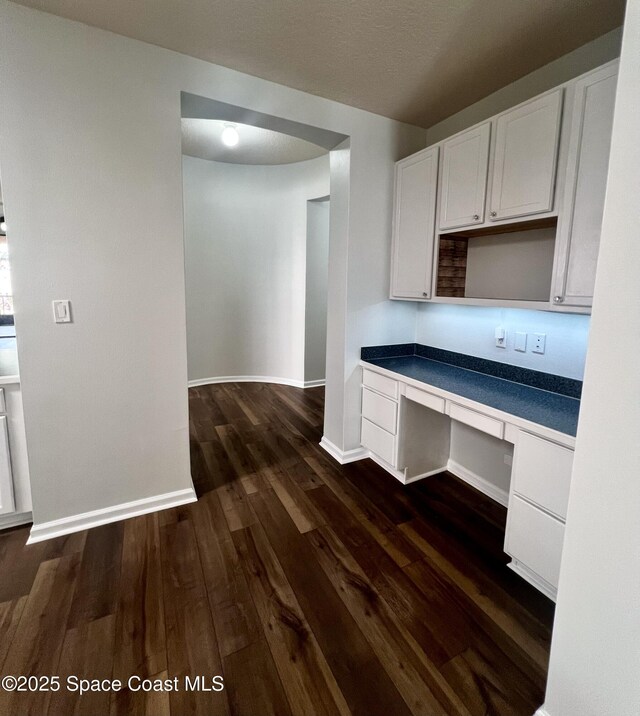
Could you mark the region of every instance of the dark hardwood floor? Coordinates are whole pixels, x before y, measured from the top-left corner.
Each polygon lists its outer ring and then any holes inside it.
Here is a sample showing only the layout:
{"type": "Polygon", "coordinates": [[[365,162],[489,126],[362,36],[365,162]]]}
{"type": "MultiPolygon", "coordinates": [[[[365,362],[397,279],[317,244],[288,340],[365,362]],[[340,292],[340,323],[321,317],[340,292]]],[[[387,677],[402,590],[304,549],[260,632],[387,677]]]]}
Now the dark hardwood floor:
{"type": "Polygon", "coordinates": [[[462,716],[530,716],[543,701],[553,605],[509,570],[502,548],[506,510],[447,473],[404,487],[369,460],[340,467],[318,445],[322,429],[323,391],[262,384],[224,384],[190,389],[192,471],[199,502],[26,547],[26,527],[0,535],[0,674],[95,678],[127,680],[131,675],[178,680],[177,692],[141,692],[126,687],[117,692],[74,692],[0,693],[0,714],[89,714],[300,716],[315,714],[462,716]],[[190,692],[184,688],[184,676],[210,676],[224,675],[223,692],[190,692]]]}

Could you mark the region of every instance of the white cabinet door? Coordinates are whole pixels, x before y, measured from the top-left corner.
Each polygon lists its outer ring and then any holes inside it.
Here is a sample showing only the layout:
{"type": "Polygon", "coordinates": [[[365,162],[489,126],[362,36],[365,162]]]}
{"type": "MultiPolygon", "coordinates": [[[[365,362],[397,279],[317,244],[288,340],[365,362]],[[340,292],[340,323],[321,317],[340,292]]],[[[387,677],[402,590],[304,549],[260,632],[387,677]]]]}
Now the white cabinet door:
{"type": "Polygon", "coordinates": [[[511,486],[512,491],[550,512],[562,520],[566,519],[574,451],[524,431],[520,431],[515,448],[512,471],[511,486]]]}
{"type": "Polygon", "coordinates": [[[363,417],[361,420],[361,444],[390,465],[396,468],[396,438],[385,430],[375,425],[363,417]]]}
{"type": "Polygon", "coordinates": [[[431,287],[434,249],[436,196],[438,159],[438,148],[436,147],[418,153],[401,161],[396,164],[395,179],[391,296],[402,298],[427,299],[431,297],[431,287]]]}
{"type": "Polygon", "coordinates": [[[512,494],[509,504],[505,537],[505,552],[540,577],[554,589],[558,587],[558,579],[560,568],[564,535],[564,523],[551,516],[517,496],[512,494]]]}
{"type": "Polygon", "coordinates": [[[489,212],[489,220],[501,220],[548,212],[553,209],[558,147],[563,91],[558,89],[528,102],[500,115],[495,121],[496,131],[495,148],[489,212]]]}
{"type": "Polygon", "coordinates": [[[0,515],[7,514],[15,511],[12,473],[9,449],[7,418],[6,416],[0,416],[0,515]]]}
{"type": "Polygon", "coordinates": [[[586,75],[577,81],[576,85],[570,136],[565,194],[557,234],[553,292],[553,302],[555,306],[592,306],[592,301],[603,214],[613,119],[618,65],[617,61],[586,75]]]}
{"type": "Polygon", "coordinates": [[[442,230],[475,225],[483,222],[484,218],[490,133],[491,124],[488,122],[452,137],[443,143],[442,164],[440,185],[439,226],[442,230]]]}

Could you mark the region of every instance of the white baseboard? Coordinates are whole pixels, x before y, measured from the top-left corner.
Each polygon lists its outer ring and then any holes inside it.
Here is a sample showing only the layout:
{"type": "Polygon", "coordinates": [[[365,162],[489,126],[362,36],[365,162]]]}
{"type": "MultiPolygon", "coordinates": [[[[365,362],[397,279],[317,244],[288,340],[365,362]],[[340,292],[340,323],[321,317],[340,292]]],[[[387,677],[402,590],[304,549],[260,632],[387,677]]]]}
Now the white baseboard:
{"type": "Polygon", "coordinates": [[[346,464],[370,457],[370,451],[363,447],[356,448],[348,451],[343,451],[325,437],[323,436],[319,444],[327,452],[340,464],[346,464]]]}
{"type": "Polygon", "coordinates": [[[133,517],[197,501],[197,497],[193,488],[176,491],[113,506],[39,524],[33,524],[27,544],[31,544],[53,538],[133,517]]]}
{"type": "Polygon", "coordinates": [[[32,522],[32,512],[27,512],[25,513],[12,514],[0,516],[0,530],[6,529],[26,524],[32,522]]]}
{"type": "Polygon", "coordinates": [[[509,562],[507,566],[521,577],[532,585],[550,599],[551,601],[556,602],[557,598],[557,589],[528,568],[528,567],[517,560],[512,558],[511,562],[509,562]]]}
{"type": "Polygon", "coordinates": [[[319,380],[305,381],[303,385],[304,388],[308,388],[324,386],[326,382],[325,379],[323,379],[319,380]]]}
{"type": "Polygon", "coordinates": [[[407,485],[424,479],[443,472],[448,469],[446,465],[408,478],[406,476],[406,472],[398,470],[381,458],[370,451],[368,457],[404,485],[407,485]]]}
{"type": "Polygon", "coordinates": [[[254,382],[265,383],[272,383],[290,386],[300,388],[308,388],[321,386],[325,385],[325,380],[304,381],[278,377],[266,376],[253,376],[243,375],[241,376],[226,376],[212,377],[188,381],[188,387],[195,387],[213,384],[228,383],[254,382]]]}
{"type": "Polygon", "coordinates": [[[508,492],[499,488],[492,483],[461,465],[453,460],[449,460],[446,469],[457,477],[466,482],[500,504],[506,507],[508,506],[508,492]]]}

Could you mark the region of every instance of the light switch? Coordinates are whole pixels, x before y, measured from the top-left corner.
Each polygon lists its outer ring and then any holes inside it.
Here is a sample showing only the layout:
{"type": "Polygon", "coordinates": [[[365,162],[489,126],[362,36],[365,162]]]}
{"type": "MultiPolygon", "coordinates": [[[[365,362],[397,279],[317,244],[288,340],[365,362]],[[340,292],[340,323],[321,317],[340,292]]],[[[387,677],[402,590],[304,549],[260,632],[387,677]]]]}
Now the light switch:
{"type": "Polygon", "coordinates": [[[526,352],[527,338],[527,334],[522,332],[515,332],[514,350],[520,352],[526,352]]]}
{"type": "Polygon", "coordinates": [[[545,352],[546,338],[546,334],[533,334],[533,343],[532,352],[542,354],[546,353],[545,352]]]}
{"type": "Polygon", "coordinates": [[[70,300],[54,300],[52,303],[55,323],[71,323],[71,315],[70,300]]]}

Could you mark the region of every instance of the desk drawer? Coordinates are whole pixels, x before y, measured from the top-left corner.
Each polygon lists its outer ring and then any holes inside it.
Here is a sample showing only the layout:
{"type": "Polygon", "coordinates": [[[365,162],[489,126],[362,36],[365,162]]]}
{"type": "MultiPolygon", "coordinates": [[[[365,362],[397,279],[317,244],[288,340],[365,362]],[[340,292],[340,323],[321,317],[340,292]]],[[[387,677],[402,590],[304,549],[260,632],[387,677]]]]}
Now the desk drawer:
{"type": "Polygon", "coordinates": [[[362,381],[364,386],[368,387],[382,394],[394,399],[398,399],[398,382],[392,379],[374,372],[367,369],[363,369],[362,381]]]}
{"type": "Polygon", "coordinates": [[[385,430],[375,425],[365,418],[362,418],[361,429],[361,443],[373,453],[381,458],[395,468],[395,448],[396,438],[385,430]]]}
{"type": "Polygon", "coordinates": [[[565,524],[513,494],[509,504],[505,541],[505,552],[541,577],[555,588],[557,588],[562,552],[565,524]]]}
{"type": "Polygon", "coordinates": [[[573,459],[573,451],[531,434],[521,431],[518,436],[515,451],[512,478],[512,488],[514,492],[523,496],[551,512],[563,520],[566,519],[573,459]]]}
{"type": "Polygon", "coordinates": [[[450,407],[449,414],[452,419],[463,423],[502,440],[504,433],[504,424],[503,422],[480,413],[461,406],[454,403],[450,403],[450,407]]]}
{"type": "Polygon", "coordinates": [[[408,399],[420,404],[437,412],[441,413],[445,413],[445,400],[442,398],[422,390],[417,389],[411,386],[407,386],[405,396],[408,399]]]}
{"type": "Polygon", "coordinates": [[[362,402],[362,416],[378,426],[395,435],[397,431],[397,425],[398,403],[363,387],[362,402]]]}

